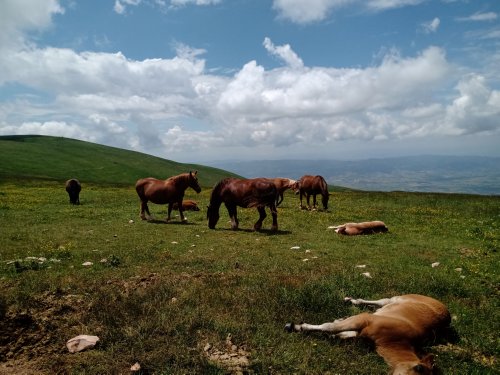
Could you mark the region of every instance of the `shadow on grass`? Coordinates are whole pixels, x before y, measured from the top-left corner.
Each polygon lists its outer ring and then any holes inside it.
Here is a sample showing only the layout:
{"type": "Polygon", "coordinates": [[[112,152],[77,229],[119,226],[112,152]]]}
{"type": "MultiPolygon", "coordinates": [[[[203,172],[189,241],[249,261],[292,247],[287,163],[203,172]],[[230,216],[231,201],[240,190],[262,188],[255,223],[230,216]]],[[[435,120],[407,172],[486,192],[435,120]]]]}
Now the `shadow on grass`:
{"type": "Polygon", "coordinates": [[[289,235],[293,233],[291,231],[281,230],[274,231],[270,229],[261,229],[257,231],[253,229],[249,228],[240,228],[236,229],[226,228],[217,228],[213,229],[210,229],[216,231],[237,232],[241,232],[250,233],[256,232],[271,236],[274,235],[289,235]]]}
{"type": "Polygon", "coordinates": [[[147,223],[155,224],[159,224],[178,225],[196,225],[195,223],[189,222],[173,221],[169,221],[158,219],[151,219],[146,221],[148,222],[147,223]]]}

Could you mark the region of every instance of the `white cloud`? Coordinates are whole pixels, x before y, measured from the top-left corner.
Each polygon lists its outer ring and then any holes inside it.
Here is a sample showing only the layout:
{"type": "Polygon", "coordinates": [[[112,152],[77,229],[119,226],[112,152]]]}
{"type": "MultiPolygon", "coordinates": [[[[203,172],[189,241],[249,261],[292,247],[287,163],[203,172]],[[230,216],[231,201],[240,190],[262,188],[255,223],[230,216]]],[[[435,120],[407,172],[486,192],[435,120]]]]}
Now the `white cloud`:
{"type": "Polygon", "coordinates": [[[446,122],[449,127],[454,129],[462,134],[472,134],[476,133],[498,131],[500,128],[500,91],[490,89],[487,85],[486,81],[484,77],[476,74],[472,74],[465,77],[458,83],[457,88],[459,95],[446,109],[446,122]]]}
{"type": "Polygon", "coordinates": [[[372,9],[381,11],[391,9],[417,5],[427,0],[367,0],[367,6],[372,9]]]}
{"type": "Polygon", "coordinates": [[[219,3],[223,0],[171,0],[170,2],[172,6],[183,6],[192,4],[201,6],[214,5],[219,3]]]}
{"type": "MultiPolygon", "coordinates": [[[[402,56],[393,49],[376,65],[356,68],[308,67],[289,44],[277,46],[268,38],[264,38],[263,48],[286,64],[276,69],[266,69],[255,61],[249,61],[232,76],[212,74],[205,69],[204,50],[178,43],[174,45],[177,55],[172,58],[133,60],[120,53],[77,52],[61,48],[40,48],[30,43],[4,46],[0,58],[0,85],[12,84],[32,89],[33,93],[0,102],[0,134],[43,134],[64,136],[139,150],[175,159],[179,156],[196,155],[203,161],[209,148],[214,148],[218,154],[252,147],[261,150],[279,149],[292,145],[315,151],[322,147],[326,149],[340,141],[411,139],[433,136],[485,133],[497,134],[500,130],[500,91],[490,88],[488,76],[475,74],[457,78],[456,71],[441,48],[428,47],[415,56],[402,56]],[[449,85],[455,82],[457,91],[445,96],[441,91],[443,82],[449,85]]],[[[23,30],[34,27],[43,28],[50,26],[50,16],[61,11],[56,2],[45,1],[46,6],[30,22],[11,9],[9,13],[16,20],[7,27],[0,23],[0,29],[21,36],[23,30]]],[[[319,1],[310,4],[317,9],[339,6],[348,1],[319,1]]],[[[299,2],[275,1],[275,5],[299,6],[299,2]]],[[[12,8],[17,2],[5,2],[12,8]]]]}
{"type": "Polygon", "coordinates": [[[487,21],[494,21],[498,18],[498,14],[493,12],[489,12],[483,13],[478,12],[471,15],[470,16],[457,18],[458,21],[478,21],[482,22],[487,21]]]}
{"type": "Polygon", "coordinates": [[[5,48],[23,42],[23,32],[28,31],[44,29],[51,26],[52,22],[52,15],[64,13],[64,9],[59,4],[57,0],[2,0],[0,3],[0,51],[5,48]]]}
{"type": "Polygon", "coordinates": [[[347,4],[356,2],[358,0],[273,0],[273,9],[278,12],[279,17],[301,24],[304,24],[324,20],[332,10],[347,4]]]}
{"type": "Polygon", "coordinates": [[[267,36],[264,40],[263,44],[267,51],[271,54],[277,56],[281,59],[290,67],[295,69],[302,68],[304,64],[302,60],[291,48],[289,44],[287,44],[280,46],[275,46],[267,36]]]}
{"type": "Polygon", "coordinates": [[[120,14],[124,14],[126,11],[126,7],[129,6],[138,6],[141,2],[143,0],[115,0],[115,3],[113,8],[116,13],[120,14]]]}
{"type": "Polygon", "coordinates": [[[422,23],[421,26],[424,33],[428,33],[427,34],[436,32],[440,24],[440,19],[436,17],[431,21],[422,23]]]}

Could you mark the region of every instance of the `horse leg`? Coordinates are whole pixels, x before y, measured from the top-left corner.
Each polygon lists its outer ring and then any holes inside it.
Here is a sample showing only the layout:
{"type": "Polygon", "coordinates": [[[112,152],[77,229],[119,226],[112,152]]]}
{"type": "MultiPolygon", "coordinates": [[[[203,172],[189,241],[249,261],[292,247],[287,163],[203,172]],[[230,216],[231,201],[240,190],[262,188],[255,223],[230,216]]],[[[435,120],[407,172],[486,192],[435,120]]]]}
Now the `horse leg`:
{"type": "Polygon", "coordinates": [[[279,195],[278,202],[277,200],[276,206],[279,206],[283,200],[284,197],[283,192],[280,192],[279,195]]]}
{"type": "Polygon", "coordinates": [[[143,220],[147,220],[150,216],[149,207],[148,209],[147,201],[143,200],[141,200],[140,217],[143,220]],[[147,217],[146,215],[147,213],[147,217]]]}
{"type": "Polygon", "coordinates": [[[277,210],[275,206],[273,205],[269,207],[271,208],[270,209],[272,217],[272,225],[271,230],[273,231],[277,231],[278,229],[277,214],[277,210]]]}
{"type": "Polygon", "coordinates": [[[311,196],[308,192],[306,195],[307,206],[309,210],[311,210],[310,201],[310,196],[311,196]]]}
{"type": "Polygon", "coordinates": [[[239,223],[238,219],[237,218],[237,209],[236,205],[230,205],[226,204],[226,207],[231,220],[231,229],[234,230],[238,229],[239,223]]]}
{"type": "Polygon", "coordinates": [[[297,324],[290,323],[286,324],[285,328],[288,332],[311,331],[317,331],[331,333],[340,338],[345,338],[356,337],[359,333],[361,331],[371,323],[373,319],[373,315],[366,313],[362,313],[345,319],[339,319],[332,322],[329,322],[317,325],[309,324],[305,323],[297,324]]]}
{"type": "Polygon", "coordinates": [[[186,223],[187,221],[187,220],[184,215],[184,210],[182,206],[182,198],[178,203],[180,218],[182,223],[186,223]]]}
{"type": "Polygon", "coordinates": [[[313,210],[316,210],[316,194],[313,194],[313,210]]]}
{"type": "Polygon", "coordinates": [[[344,300],[350,302],[354,305],[371,305],[379,307],[382,307],[390,303],[391,303],[395,302],[398,297],[386,298],[378,300],[370,300],[358,299],[354,299],[351,297],[345,297],[344,300]]]}
{"type": "Polygon", "coordinates": [[[302,201],[304,194],[301,190],[300,193],[300,209],[304,209],[302,202],[302,201]]]}
{"type": "MultiPolygon", "coordinates": [[[[168,205],[167,214],[167,216],[166,221],[169,222],[171,218],[171,214],[173,207],[173,205],[171,201],[168,205]]],[[[181,208],[179,205],[179,210],[180,212],[181,208]]]]}
{"type": "Polygon", "coordinates": [[[257,207],[257,209],[259,213],[259,217],[258,221],[254,224],[254,229],[255,231],[259,231],[261,229],[263,220],[266,218],[265,207],[257,207]]]}

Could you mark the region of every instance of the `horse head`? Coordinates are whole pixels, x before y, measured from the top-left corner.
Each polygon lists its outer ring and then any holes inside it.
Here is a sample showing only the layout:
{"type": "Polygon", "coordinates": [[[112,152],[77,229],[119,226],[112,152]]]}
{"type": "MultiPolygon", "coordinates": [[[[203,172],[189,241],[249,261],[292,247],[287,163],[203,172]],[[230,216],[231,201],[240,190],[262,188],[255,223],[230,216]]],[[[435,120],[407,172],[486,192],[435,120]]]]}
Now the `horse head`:
{"type": "Polygon", "coordinates": [[[207,208],[207,213],[208,225],[209,229],[215,229],[215,227],[219,219],[219,212],[218,208],[217,208],[212,205],[208,205],[207,208]]]}
{"type": "Polygon", "coordinates": [[[199,185],[197,175],[197,171],[192,172],[191,170],[189,173],[189,177],[188,184],[192,189],[196,191],[196,193],[200,193],[201,192],[201,188],[199,185]]]}

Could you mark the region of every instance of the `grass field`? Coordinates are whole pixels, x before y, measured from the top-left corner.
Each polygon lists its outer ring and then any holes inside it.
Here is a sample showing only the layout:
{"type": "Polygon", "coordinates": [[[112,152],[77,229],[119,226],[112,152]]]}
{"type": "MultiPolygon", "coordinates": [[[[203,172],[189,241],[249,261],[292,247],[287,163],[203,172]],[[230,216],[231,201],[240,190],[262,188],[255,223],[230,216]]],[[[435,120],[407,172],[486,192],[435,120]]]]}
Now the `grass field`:
{"type": "Polygon", "coordinates": [[[221,218],[215,230],[209,230],[205,218],[210,189],[205,187],[199,195],[188,189],[186,198],[197,199],[203,211],[187,214],[189,224],[180,224],[178,218],[167,224],[165,206],[149,205],[157,220],[146,222],[139,219],[139,201],[132,186],[118,186],[84,183],[79,206],[70,206],[62,182],[23,182],[0,182],[0,326],[0,373],[125,374],[138,361],[144,373],[167,374],[222,374],[233,372],[268,374],[384,374],[389,369],[370,344],[359,340],[343,341],[319,334],[288,334],[282,329],[287,321],[318,323],[360,312],[365,309],[344,304],[344,296],[379,298],[407,293],[427,294],[441,300],[450,308],[457,337],[450,343],[438,341],[425,348],[437,356],[437,365],[442,374],[491,374],[499,372],[499,283],[500,197],[439,194],[356,192],[343,191],[332,194],[329,212],[298,210],[298,198],[289,192],[279,209],[279,233],[269,233],[271,218],[265,219],[263,232],[250,231],[258,217],[255,210],[239,210],[240,230],[231,232],[226,210],[221,207],[221,218]],[[356,237],[339,237],[328,226],[349,221],[385,220],[390,233],[356,237]],[[79,334],[99,335],[100,341],[94,349],[69,355],[64,342],[79,334]],[[372,279],[361,275],[369,271],[372,279]]]}

